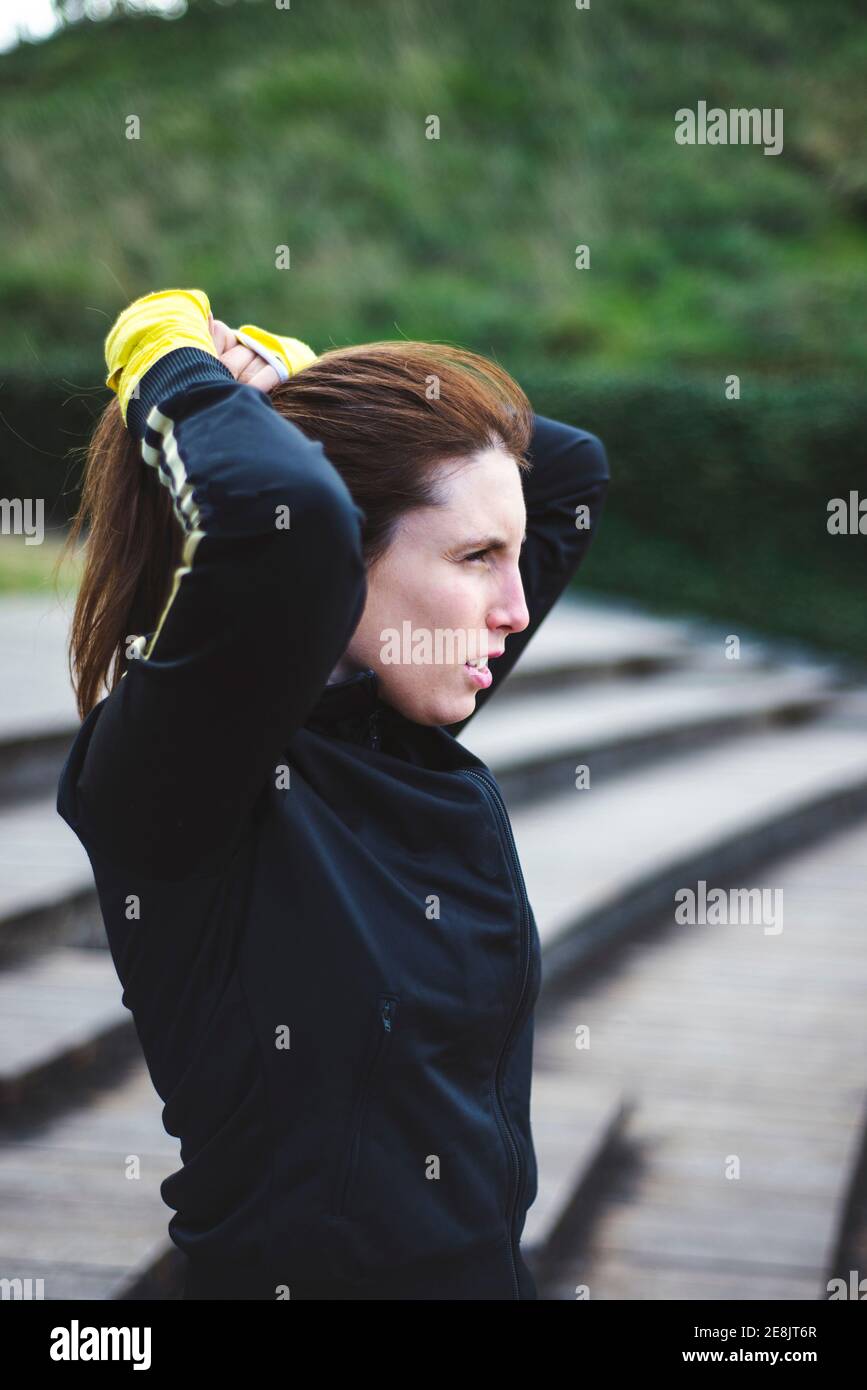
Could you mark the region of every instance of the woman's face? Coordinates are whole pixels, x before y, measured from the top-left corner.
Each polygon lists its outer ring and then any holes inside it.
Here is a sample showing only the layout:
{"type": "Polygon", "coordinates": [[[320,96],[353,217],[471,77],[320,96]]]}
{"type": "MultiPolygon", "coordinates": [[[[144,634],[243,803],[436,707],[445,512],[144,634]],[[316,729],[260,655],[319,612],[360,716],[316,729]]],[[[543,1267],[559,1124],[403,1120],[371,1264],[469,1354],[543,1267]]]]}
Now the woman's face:
{"type": "Polygon", "coordinates": [[[438,725],[456,723],[472,713],[478,692],[491,682],[487,672],[473,673],[465,663],[487,654],[492,665],[510,634],[524,630],[530,622],[518,565],[526,523],[526,512],[519,470],[513,458],[502,450],[493,448],[475,454],[471,460],[444,466],[440,483],[444,505],[414,509],[402,517],[390,549],[368,572],[368,593],[363,615],[344,656],[330,679],[337,680],[369,665],[377,674],[381,697],[409,719],[422,724],[438,725]]]}

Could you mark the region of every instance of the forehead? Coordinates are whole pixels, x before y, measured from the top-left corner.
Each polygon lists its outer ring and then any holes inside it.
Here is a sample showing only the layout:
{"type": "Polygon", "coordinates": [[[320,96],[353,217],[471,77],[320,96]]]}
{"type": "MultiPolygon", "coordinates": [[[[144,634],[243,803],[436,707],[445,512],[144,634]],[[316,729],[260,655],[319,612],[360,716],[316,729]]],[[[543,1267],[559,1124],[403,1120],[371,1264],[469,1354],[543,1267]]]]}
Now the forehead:
{"type": "Polygon", "coordinates": [[[520,472],[514,458],[501,449],[492,448],[478,453],[470,460],[454,465],[444,465],[438,485],[442,506],[428,510],[431,521],[436,513],[441,527],[450,531],[457,525],[471,528],[474,533],[500,532],[506,537],[519,543],[524,532],[526,513],[520,472]]]}

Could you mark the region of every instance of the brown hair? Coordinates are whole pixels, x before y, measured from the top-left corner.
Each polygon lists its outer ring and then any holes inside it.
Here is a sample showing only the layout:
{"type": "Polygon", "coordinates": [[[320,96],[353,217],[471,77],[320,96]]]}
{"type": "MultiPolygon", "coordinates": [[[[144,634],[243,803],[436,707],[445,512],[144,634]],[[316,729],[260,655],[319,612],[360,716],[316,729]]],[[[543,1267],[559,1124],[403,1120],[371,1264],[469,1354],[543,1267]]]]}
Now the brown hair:
{"type": "MultiPolygon", "coordinates": [[[[501,367],[485,358],[455,346],[396,339],[330,350],[269,393],[273,406],[308,437],[322,442],[326,455],[367,517],[361,539],[366,566],[372,567],[390,547],[400,516],[415,507],[435,505],[443,499],[437,482],[441,464],[466,460],[482,448],[502,447],[524,471],[532,433],[532,408],[522,389],[501,367]]],[[[87,448],[81,501],[54,571],[88,526],[85,559],[70,632],[69,670],[81,719],[102,698],[101,686],[113,691],[125,671],[128,636],[153,631],[169,596],[185,538],[172,509],[172,499],[153,468],[143,463],[138,442],[127,432],[114,396],[101,414],[87,448]]]]}

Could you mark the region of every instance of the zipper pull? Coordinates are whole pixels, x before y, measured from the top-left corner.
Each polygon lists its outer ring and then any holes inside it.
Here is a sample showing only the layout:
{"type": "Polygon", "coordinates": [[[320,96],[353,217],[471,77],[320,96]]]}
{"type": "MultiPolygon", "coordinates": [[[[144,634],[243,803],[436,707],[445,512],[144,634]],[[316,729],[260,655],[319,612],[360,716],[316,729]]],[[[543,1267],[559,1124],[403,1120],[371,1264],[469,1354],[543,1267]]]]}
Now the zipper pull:
{"type": "Polygon", "coordinates": [[[368,733],[370,744],[373,749],[378,749],[380,745],[379,718],[379,711],[375,708],[369,717],[368,728],[368,733]]]}
{"type": "Polygon", "coordinates": [[[394,1009],[394,1001],[390,999],[383,1001],[381,1013],[382,1022],[385,1032],[392,1032],[392,1020],[394,1009]]]}

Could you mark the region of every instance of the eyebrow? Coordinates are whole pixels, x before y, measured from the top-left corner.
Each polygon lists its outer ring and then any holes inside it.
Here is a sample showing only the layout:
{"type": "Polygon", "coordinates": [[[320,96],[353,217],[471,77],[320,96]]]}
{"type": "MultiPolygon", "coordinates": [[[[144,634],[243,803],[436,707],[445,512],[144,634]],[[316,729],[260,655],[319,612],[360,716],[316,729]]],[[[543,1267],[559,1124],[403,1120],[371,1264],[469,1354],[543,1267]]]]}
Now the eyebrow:
{"type": "MultiPolygon", "coordinates": [[[[460,548],[471,550],[489,549],[502,551],[508,549],[508,540],[498,535],[489,535],[469,539],[462,543],[460,548]]],[[[527,540],[527,533],[525,529],[521,544],[523,545],[527,540]]]]}

